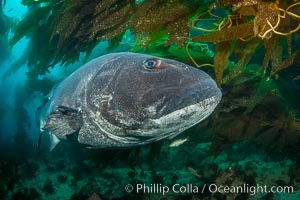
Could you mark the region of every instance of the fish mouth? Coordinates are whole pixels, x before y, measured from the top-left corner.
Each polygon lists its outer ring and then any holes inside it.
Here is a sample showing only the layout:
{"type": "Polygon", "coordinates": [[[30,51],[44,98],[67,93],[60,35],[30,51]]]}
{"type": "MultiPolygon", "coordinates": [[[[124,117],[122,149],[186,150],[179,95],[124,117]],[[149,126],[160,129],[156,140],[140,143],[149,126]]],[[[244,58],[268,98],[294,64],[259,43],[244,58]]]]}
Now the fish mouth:
{"type": "Polygon", "coordinates": [[[172,90],[178,90],[175,92],[181,94],[175,96],[164,104],[164,106],[157,112],[161,115],[165,115],[170,113],[176,110],[184,109],[185,108],[192,105],[197,105],[203,109],[204,110],[214,109],[217,106],[221,99],[222,95],[222,93],[213,80],[208,80],[205,82],[201,82],[201,84],[198,83],[192,84],[189,86],[181,88],[177,87],[176,88],[172,88],[172,90]]]}
{"type": "Polygon", "coordinates": [[[161,131],[157,132],[157,134],[150,136],[158,140],[162,139],[162,138],[175,136],[185,130],[197,124],[207,118],[214,110],[220,101],[222,96],[219,88],[218,88],[213,81],[213,85],[205,85],[194,84],[182,91],[180,98],[174,98],[169,101],[165,102],[163,108],[158,111],[159,115],[154,119],[150,120],[159,126],[161,131]]]}

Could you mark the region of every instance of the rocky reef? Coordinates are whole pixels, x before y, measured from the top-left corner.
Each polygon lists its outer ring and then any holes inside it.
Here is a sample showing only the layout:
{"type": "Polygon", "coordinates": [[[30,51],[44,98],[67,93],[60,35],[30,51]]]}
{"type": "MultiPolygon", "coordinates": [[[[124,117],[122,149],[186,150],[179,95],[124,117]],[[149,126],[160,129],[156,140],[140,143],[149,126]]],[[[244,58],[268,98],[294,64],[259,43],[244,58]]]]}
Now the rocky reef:
{"type": "Polygon", "coordinates": [[[240,142],[230,146],[217,155],[212,155],[210,150],[213,146],[211,142],[199,143],[193,139],[187,144],[174,148],[168,148],[169,141],[165,141],[144,147],[121,151],[109,150],[92,150],[80,149],[77,145],[63,144],[50,154],[45,152],[23,161],[13,162],[1,162],[1,199],[87,199],[91,198],[102,199],[229,199],[296,199],[300,197],[299,188],[299,159],[294,159],[287,157],[282,153],[275,152],[267,148],[249,141],[240,142]],[[161,192],[145,192],[135,190],[129,193],[124,188],[129,184],[135,187],[138,183],[150,186],[156,184],[171,187],[175,184],[186,189],[192,185],[201,188],[205,185],[213,184],[231,186],[238,186],[247,185],[247,187],[259,185],[276,186],[290,186],[294,187],[294,192],[270,193],[234,193],[224,194],[216,192],[212,193],[208,189],[196,192],[188,189],[181,193],[169,192],[162,196],[161,192]],[[72,149],[76,149],[77,155],[73,154],[72,149]]]}

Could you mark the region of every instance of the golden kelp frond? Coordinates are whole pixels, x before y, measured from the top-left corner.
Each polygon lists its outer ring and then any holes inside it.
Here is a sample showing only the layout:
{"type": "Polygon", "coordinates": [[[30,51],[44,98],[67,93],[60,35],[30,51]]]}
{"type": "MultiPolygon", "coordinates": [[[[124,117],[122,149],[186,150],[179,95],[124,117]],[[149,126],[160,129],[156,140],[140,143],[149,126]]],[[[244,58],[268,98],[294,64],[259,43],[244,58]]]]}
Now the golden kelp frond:
{"type": "MultiPolygon", "coordinates": [[[[283,14],[279,14],[278,13],[276,22],[272,23],[271,20],[267,19],[266,19],[268,30],[265,31],[260,34],[257,35],[263,39],[272,36],[269,34],[275,34],[283,36],[288,36],[300,30],[300,25],[299,21],[300,17],[297,15],[286,10],[290,9],[288,8],[285,10],[281,8],[277,8],[278,10],[283,12],[283,14]]],[[[300,3],[295,3],[297,4],[292,4],[292,6],[296,5],[300,5],[300,3]]]]}
{"type": "Polygon", "coordinates": [[[189,29],[188,25],[189,17],[199,8],[193,4],[197,3],[190,3],[186,1],[180,0],[154,0],[152,1],[144,1],[139,7],[139,8],[134,15],[132,20],[129,25],[132,29],[134,34],[145,33],[150,33],[162,29],[167,31],[168,39],[166,42],[166,45],[173,43],[177,43],[181,48],[187,39],[189,29]]]}
{"type": "Polygon", "coordinates": [[[272,66],[272,70],[276,68],[282,63],[283,57],[283,45],[276,45],[272,54],[271,59],[272,66]]]}
{"type": "Polygon", "coordinates": [[[300,58],[300,51],[299,49],[288,58],[273,68],[272,69],[270,76],[274,76],[276,74],[280,71],[288,67],[294,63],[295,59],[296,59],[300,58]]]}
{"type": "MultiPolygon", "coordinates": [[[[292,4],[285,9],[279,7],[279,2],[274,3],[266,1],[260,0],[256,1],[250,0],[240,0],[238,1],[218,1],[213,8],[217,7],[226,7],[231,6],[231,13],[228,14],[227,17],[220,20],[216,26],[220,28],[213,30],[216,31],[221,31],[225,28],[230,28],[233,26],[241,27],[241,36],[245,34],[241,25],[246,23],[253,22],[253,36],[263,38],[261,39],[270,38],[274,34],[285,35],[289,35],[299,30],[300,29],[299,20],[294,23],[298,24],[288,32],[284,33],[277,30],[277,28],[283,27],[292,19],[300,19],[300,16],[290,11],[291,9],[300,4],[299,2],[292,4]],[[249,16],[253,16],[253,19],[249,18],[249,16]],[[228,26],[222,24],[224,24],[231,24],[228,26]],[[231,20],[235,18],[235,21],[231,20]]],[[[206,29],[193,26],[196,22],[192,22],[192,28],[205,31],[206,29]]],[[[202,18],[198,18],[194,21],[198,21],[202,18]]],[[[287,26],[289,30],[291,26],[287,26]]],[[[238,38],[242,39],[245,37],[240,37],[238,38]]],[[[201,17],[204,14],[200,14],[201,17]]],[[[210,14],[214,17],[215,15],[210,14]]],[[[211,31],[210,29],[206,31],[211,31]]],[[[199,40],[203,38],[200,37],[199,40]]],[[[208,12],[211,13],[211,11],[208,12]]]]}
{"type": "Polygon", "coordinates": [[[177,43],[179,48],[183,47],[188,37],[189,28],[188,23],[188,18],[187,17],[180,19],[173,23],[168,24],[166,28],[169,37],[167,41],[166,40],[165,45],[168,45],[173,43],[177,43]]]}
{"type": "MultiPolygon", "coordinates": [[[[195,42],[212,42],[217,44],[226,41],[230,41],[232,45],[239,44],[239,40],[248,44],[248,48],[242,57],[239,57],[236,65],[227,76],[225,81],[230,79],[238,74],[245,65],[247,65],[256,47],[263,43],[265,47],[266,51],[262,66],[262,67],[265,72],[271,59],[273,67],[276,69],[281,65],[283,55],[286,51],[282,48],[282,44],[278,42],[281,37],[287,37],[287,44],[283,47],[287,49],[288,56],[292,54],[291,34],[299,32],[300,28],[300,15],[297,13],[300,2],[294,2],[289,0],[285,2],[277,1],[273,2],[260,0],[234,0],[236,1],[219,0],[212,6],[210,10],[205,13],[200,13],[198,17],[192,21],[192,25],[191,28],[204,32],[204,34],[194,36],[190,39],[195,42]],[[222,7],[227,13],[227,16],[222,18],[213,14],[213,9],[222,7]],[[211,24],[210,26],[205,23],[200,23],[202,20],[209,21],[205,17],[208,13],[211,17],[211,24]],[[203,28],[199,23],[209,27],[211,28],[203,28]]],[[[236,46],[236,51],[245,51],[236,46]]]]}
{"type": "Polygon", "coordinates": [[[110,17],[108,18],[102,15],[99,15],[94,19],[100,23],[96,26],[93,26],[92,31],[90,35],[94,35],[94,34],[99,36],[95,40],[100,40],[111,39],[121,34],[123,34],[126,29],[128,29],[127,24],[129,19],[128,18],[134,11],[134,7],[133,2],[125,4],[119,9],[115,10],[111,10],[109,15],[110,17]]]}
{"type": "Polygon", "coordinates": [[[86,4],[86,1],[82,0],[81,0],[73,2],[69,1],[66,2],[62,11],[58,13],[57,17],[54,18],[53,23],[51,38],[56,37],[58,38],[58,47],[59,49],[64,46],[66,41],[68,41],[68,38],[71,38],[71,35],[75,33],[74,31],[80,27],[81,21],[82,19],[88,15],[92,14],[94,9],[97,4],[96,3],[86,4]]]}
{"type": "Polygon", "coordinates": [[[237,43],[234,48],[234,52],[237,59],[237,62],[232,69],[230,69],[229,73],[223,78],[223,82],[226,83],[230,81],[235,77],[240,74],[243,70],[243,67],[248,65],[252,56],[257,48],[258,48],[260,44],[260,40],[256,38],[257,39],[254,39],[250,42],[246,43],[241,41],[242,40],[237,41],[237,43]]]}
{"type": "MultiPolygon", "coordinates": [[[[102,40],[119,41],[126,30],[128,30],[135,35],[135,46],[140,45],[145,49],[151,42],[151,45],[159,41],[159,44],[169,45],[174,43],[181,47],[183,46],[188,38],[189,30],[188,22],[190,18],[196,14],[198,9],[206,9],[209,3],[195,2],[187,0],[146,0],[142,1],[128,0],[41,0],[23,0],[24,5],[27,5],[31,10],[27,17],[20,22],[15,29],[11,43],[14,44],[24,36],[29,36],[34,44],[32,52],[30,56],[29,64],[36,68],[42,67],[42,69],[34,69],[35,72],[46,72],[48,68],[58,63],[65,64],[78,60],[80,52],[85,52],[89,53],[102,40]],[[35,36],[42,33],[46,34],[39,38],[35,36]],[[44,30],[40,30],[42,26],[44,30]]],[[[110,45],[116,47],[118,45],[110,45]]]]}
{"type": "Polygon", "coordinates": [[[237,26],[233,26],[229,28],[224,29],[210,34],[205,34],[192,37],[192,41],[197,42],[211,42],[218,43],[226,41],[232,41],[241,38],[245,38],[250,36],[253,35],[253,22],[248,22],[250,23],[245,23],[237,26]]]}
{"type": "Polygon", "coordinates": [[[226,42],[217,43],[216,46],[216,51],[214,57],[214,67],[216,79],[218,86],[221,86],[224,69],[226,69],[228,65],[229,61],[230,52],[231,46],[231,42],[229,41],[224,41],[226,42]]]}
{"type": "Polygon", "coordinates": [[[248,64],[251,58],[251,57],[260,44],[261,44],[259,39],[257,38],[254,39],[250,41],[252,42],[244,42],[240,40],[237,41],[236,44],[234,51],[235,55],[237,59],[237,62],[234,68],[238,70],[238,71],[242,71],[242,68],[248,64]]]}
{"type": "Polygon", "coordinates": [[[277,45],[278,42],[280,38],[279,36],[274,36],[270,38],[263,41],[263,42],[265,49],[265,55],[263,60],[262,67],[264,71],[265,74],[265,72],[267,67],[272,56],[274,50],[277,45]]]}
{"type": "Polygon", "coordinates": [[[272,24],[275,24],[280,13],[280,11],[272,6],[273,5],[268,2],[258,1],[257,6],[256,4],[257,13],[256,13],[253,21],[254,23],[254,33],[255,37],[257,34],[258,36],[263,38],[266,37],[271,37],[271,36],[265,33],[269,30],[268,27],[268,22],[272,24]]]}
{"type": "Polygon", "coordinates": [[[147,48],[151,40],[151,38],[150,34],[142,32],[140,33],[136,33],[135,35],[136,45],[139,47],[141,47],[145,49],[147,48]]]}
{"type": "Polygon", "coordinates": [[[102,1],[94,0],[69,0],[55,1],[45,0],[41,1],[27,0],[26,4],[33,6],[32,10],[15,28],[11,43],[14,44],[24,36],[30,36],[33,47],[29,59],[28,64],[31,68],[33,74],[42,74],[48,71],[48,68],[53,66],[58,63],[66,64],[74,62],[79,59],[80,52],[90,52],[99,41],[107,39],[111,40],[123,34],[128,27],[126,26],[132,14],[136,8],[135,1],[131,0],[121,1],[123,0],[106,0],[102,1]]]}
{"type": "Polygon", "coordinates": [[[139,5],[139,8],[135,13],[130,23],[133,28],[133,33],[142,33],[140,32],[148,33],[157,29],[163,28],[166,24],[164,22],[164,18],[165,18],[167,14],[163,8],[168,9],[168,7],[167,0],[161,0],[163,1],[158,0],[154,0],[152,1],[145,1],[139,5]]]}
{"type": "MultiPolygon", "coordinates": [[[[288,37],[297,32],[300,27],[298,9],[300,3],[289,0],[284,3],[280,1],[248,0],[238,0],[232,1],[220,0],[210,5],[201,1],[177,0],[146,0],[142,1],[128,0],[62,0],[58,1],[52,0],[24,0],[24,4],[32,8],[31,12],[15,27],[11,43],[14,44],[24,36],[29,36],[34,45],[28,63],[36,73],[45,73],[51,67],[58,63],[66,64],[78,60],[81,52],[90,52],[99,42],[104,40],[120,42],[125,31],[130,30],[136,40],[132,44],[132,49],[145,48],[155,45],[169,45],[174,43],[181,47],[189,43],[187,41],[197,42],[230,43],[233,48],[238,40],[245,41],[245,52],[236,63],[237,71],[241,71],[242,66],[248,63],[255,48],[264,42],[267,50],[263,64],[263,69],[267,67],[270,59],[276,56],[272,54],[276,48],[276,37],[288,37]],[[221,7],[224,13],[219,16],[213,9],[221,7]],[[255,45],[251,42],[261,39],[255,45]],[[200,31],[206,34],[197,35],[200,31]]],[[[221,83],[223,74],[221,65],[217,64],[216,69],[218,82],[221,83]]],[[[288,49],[289,55],[292,55],[291,38],[288,49]]],[[[221,62],[218,57],[216,63],[221,62]]],[[[114,44],[109,47],[119,46],[114,44]]],[[[216,51],[222,51],[218,47],[216,51]]]]}
{"type": "Polygon", "coordinates": [[[91,1],[82,0],[78,1],[68,1],[63,10],[59,12],[53,23],[52,38],[58,38],[58,48],[70,47],[70,44],[76,44],[78,51],[86,51],[87,44],[94,43],[97,41],[107,39],[111,39],[123,33],[127,29],[126,24],[128,22],[131,15],[134,11],[135,7],[133,0],[120,1],[91,1]]]}
{"type": "Polygon", "coordinates": [[[243,6],[247,5],[251,5],[254,3],[250,1],[252,0],[246,0],[248,1],[242,0],[218,0],[217,2],[216,0],[215,6],[218,7],[224,7],[233,6],[233,9],[237,9],[235,8],[243,6]]]}

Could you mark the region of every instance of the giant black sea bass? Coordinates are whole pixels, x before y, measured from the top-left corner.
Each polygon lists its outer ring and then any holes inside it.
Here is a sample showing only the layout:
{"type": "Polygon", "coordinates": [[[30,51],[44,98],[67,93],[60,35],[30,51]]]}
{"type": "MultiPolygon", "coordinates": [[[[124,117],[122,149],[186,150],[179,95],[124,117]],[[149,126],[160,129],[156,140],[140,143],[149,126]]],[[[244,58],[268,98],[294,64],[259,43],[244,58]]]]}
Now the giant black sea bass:
{"type": "Polygon", "coordinates": [[[207,74],[200,70],[176,61],[142,54],[125,52],[105,55],[91,61],[80,68],[68,77],[55,89],[46,109],[46,113],[41,122],[41,128],[49,132],[52,139],[52,149],[60,139],[73,138],[79,143],[90,147],[101,148],[126,148],[150,143],[169,137],[173,137],[192,126],[202,121],[211,114],[221,99],[221,92],[212,78],[207,74]]]}

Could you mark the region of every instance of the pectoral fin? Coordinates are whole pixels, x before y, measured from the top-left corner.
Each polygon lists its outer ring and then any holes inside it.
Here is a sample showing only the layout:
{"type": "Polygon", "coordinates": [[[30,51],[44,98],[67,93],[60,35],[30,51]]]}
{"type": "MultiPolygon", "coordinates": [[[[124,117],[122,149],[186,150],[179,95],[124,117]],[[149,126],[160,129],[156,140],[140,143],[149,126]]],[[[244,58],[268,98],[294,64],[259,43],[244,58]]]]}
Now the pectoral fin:
{"type": "Polygon", "coordinates": [[[50,151],[52,151],[60,141],[58,137],[53,134],[50,134],[50,151]]]}
{"type": "Polygon", "coordinates": [[[54,111],[47,117],[46,122],[44,129],[50,131],[52,135],[53,134],[57,136],[59,138],[66,138],[66,136],[71,134],[79,130],[83,126],[83,122],[82,113],[80,109],[67,107],[65,106],[58,106],[56,110],[54,111]]]}

